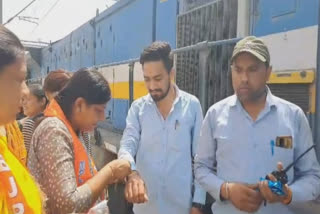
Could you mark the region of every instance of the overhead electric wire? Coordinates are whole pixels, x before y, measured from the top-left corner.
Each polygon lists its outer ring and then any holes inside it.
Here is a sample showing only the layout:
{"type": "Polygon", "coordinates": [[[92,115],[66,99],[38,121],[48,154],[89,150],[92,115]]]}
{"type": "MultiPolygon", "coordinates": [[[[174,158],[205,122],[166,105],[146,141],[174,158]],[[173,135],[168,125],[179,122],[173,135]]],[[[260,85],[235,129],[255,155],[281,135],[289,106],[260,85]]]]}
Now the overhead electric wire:
{"type": "Polygon", "coordinates": [[[24,11],[36,1],[37,0],[34,0],[32,1],[22,9],[16,14],[12,17],[8,19],[6,23],[3,24],[5,25],[9,23],[20,14],[24,11]]]}
{"type": "Polygon", "coordinates": [[[39,27],[41,23],[52,11],[55,7],[61,0],[56,0],[56,1],[50,8],[42,18],[40,18],[40,19],[37,26],[35,26],[31,32],[31,34],[34,33],[35,30],[39,27]]]}

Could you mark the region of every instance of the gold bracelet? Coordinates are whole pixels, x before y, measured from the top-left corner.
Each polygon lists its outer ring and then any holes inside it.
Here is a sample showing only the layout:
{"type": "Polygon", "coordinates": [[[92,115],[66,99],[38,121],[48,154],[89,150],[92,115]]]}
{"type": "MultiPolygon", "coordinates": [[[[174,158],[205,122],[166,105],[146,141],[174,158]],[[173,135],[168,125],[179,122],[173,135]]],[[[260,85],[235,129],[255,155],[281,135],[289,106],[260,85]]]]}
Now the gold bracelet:
{"type": "Polygon", "coordinates": [[[226,182],[225,186],[226,196],[226,200],[229,200],[229,187],[228,186],[229,182],[226,182]]]}
{"type": "Polygon", "coordinates": [[[111,181],[112,183],[115,179],[114,173],[112,167],[109,165],[107,165],[108,169],[110,170],[111,176],[111,181]]]}

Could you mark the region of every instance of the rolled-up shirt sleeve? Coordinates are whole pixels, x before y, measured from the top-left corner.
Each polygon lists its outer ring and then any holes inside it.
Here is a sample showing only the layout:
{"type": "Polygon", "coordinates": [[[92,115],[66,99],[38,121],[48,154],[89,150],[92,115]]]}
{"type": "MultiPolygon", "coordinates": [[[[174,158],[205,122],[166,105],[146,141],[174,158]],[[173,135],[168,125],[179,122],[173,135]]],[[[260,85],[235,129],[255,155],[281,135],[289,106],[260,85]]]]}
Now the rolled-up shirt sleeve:
{"type": "Polygon", "coordinates": [[[215,141],[213,137],[214,128],[212,125],[212,121],[214,121],[214,114],[213,110],[209,110],[207,114],[204,119],[200,133],[198,144],[197,154],[195,158],[195,176],[197,181],[215,200],[220,201],[220,190],[221,186],[224,182],[224,180],[220,179],[216,174],[214,167],[216,164],[216,145],[215,141]]]}

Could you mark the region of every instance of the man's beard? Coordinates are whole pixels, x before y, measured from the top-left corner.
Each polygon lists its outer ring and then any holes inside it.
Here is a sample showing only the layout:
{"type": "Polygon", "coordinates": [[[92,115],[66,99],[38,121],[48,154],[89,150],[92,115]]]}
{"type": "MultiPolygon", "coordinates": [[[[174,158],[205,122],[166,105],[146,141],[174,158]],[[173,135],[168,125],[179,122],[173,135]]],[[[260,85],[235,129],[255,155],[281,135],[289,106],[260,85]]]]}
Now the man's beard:
{"type": "MultiPolygon", "coordinates": [[[[157,96],[152,95],[151,91],[152,92],[151,90],[150,93],[150,94],[152,98],[155,102],[158,102],[164,99],[168,94],[170,90],[171,85],[170,80],[168,86],[168,87],[166,91],[164,92],[166,93],[160,93],[160,95],[155,95],[157,96]]],[[[162,92],[162,90],[160,89],[157,89],[155,90],[154,91],[162,92]]]]}
{"type": "Polygon", "coordinates": [[[262,90],[256,91],[252,93],[248,96],[242,96],[238,94],[239,95],[237,95],[240,101],[243,102],[249,102],[254,103],[261,99],[261,98],[267,94],[267,88],[265,88],[262,90]]]}

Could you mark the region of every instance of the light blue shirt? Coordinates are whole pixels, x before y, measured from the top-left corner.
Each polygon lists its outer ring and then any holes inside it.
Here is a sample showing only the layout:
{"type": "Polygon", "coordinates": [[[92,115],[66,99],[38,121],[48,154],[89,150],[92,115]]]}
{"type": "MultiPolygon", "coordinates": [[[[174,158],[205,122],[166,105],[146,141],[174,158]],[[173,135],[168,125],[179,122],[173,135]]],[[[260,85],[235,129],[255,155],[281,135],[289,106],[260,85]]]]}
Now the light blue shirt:
{"type": "MultiPolygon", "coordinates": [[[[307,120],[302,110],[295,105],[272,95],[268,89],[265,108],[259,115],[256,121],[252,120],[235,95],[227,98],[213,105],[208,111],[204,120],[200,135],[198,152],[195,161],[195,170],[196,178],[200,185],[213,196],[216,200],[212,207],[213,213],[226,214],[236,214],[245,213],[238,210],[228,201],[221,202],[220,197],[220,187],[225,182],[238,182],[250,184],[254,184],[276,169],[277,162],[281,161],[285,167],[288,165],[313,144],[311,133],[307,120]],[[288,149],[275,146],[276,138],[281,136],[291,136],[293,148],[288,149]]],[[[299,201],[315,200],[320,192],[320,169],[314,149],[307,154],[292,168],[288,171],[289,185],[293,193],[292,203],[299,201]]],[[[282,214],[293,213],[289,210],[289,206],[278,204],[269,204],[265,207],[262,205],[256,213],[263,214],[282,214]]]]}
{"type": "Polygon", "coordinates": [[[119,154],[119,158],[128,160],[133,163],[135,157],[137,170],[146,184],[149,201],[144,204],[134,204],[134,214],[186,214],[190,212],[192,201],[203,204],[205,203],[205,193],[196,183],[193,199],[192,197],[193,173],[192,160],[196,152],[196,140],[198,139],[203,117],[201,107],[197,98],[187,93],[180,90],[176,87],[177,96],[168,117],[164,120],[150,94],[134,101],[128,113],[125,130],[121,142],[119,154]]]}

